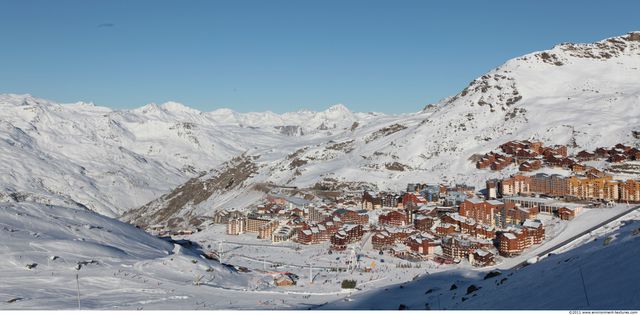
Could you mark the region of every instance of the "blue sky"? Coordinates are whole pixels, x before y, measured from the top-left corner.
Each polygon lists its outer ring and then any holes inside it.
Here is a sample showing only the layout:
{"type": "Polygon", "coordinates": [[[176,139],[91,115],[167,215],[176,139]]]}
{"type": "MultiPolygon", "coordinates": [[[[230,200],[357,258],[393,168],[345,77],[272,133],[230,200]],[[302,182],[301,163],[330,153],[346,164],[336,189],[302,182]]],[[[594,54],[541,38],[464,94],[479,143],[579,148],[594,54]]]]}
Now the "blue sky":
{"type": "Polygon", "coordinates": [[[509,59],[533,51],[547,49],[560,42],[590,42],[640,29],[640,1],[410,1],[257,0],[211,1],[128,1],[0,0],[0,93],[25,93],[62,102],[86,101],[117,108],[135,108],[151,102],[177,101],[205,111],[226,107],[242,112],[269,110],[279,112],[307,109],[321,110],[332,104],[342,103],[355,111],[412,112],[461,90],[472,80],[509,59]]]}

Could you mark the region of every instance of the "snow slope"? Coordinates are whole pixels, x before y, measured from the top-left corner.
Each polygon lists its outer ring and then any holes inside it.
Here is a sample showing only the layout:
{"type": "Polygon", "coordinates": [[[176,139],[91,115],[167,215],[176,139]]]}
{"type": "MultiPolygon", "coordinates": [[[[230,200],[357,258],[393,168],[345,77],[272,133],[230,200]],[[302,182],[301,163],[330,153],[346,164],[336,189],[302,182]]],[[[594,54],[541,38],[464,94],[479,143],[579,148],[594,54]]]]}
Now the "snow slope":
{"type": "Polygon", "coordinates": [[[240,290],[246,287],[250,281],[261,281],[259,276],[241,274],[216,262],[201,258],[192,251],[156,238],[135,227],[90,211],[28,202],[0,203],[0,276],[0,309],[22,309],[26,308],[65,309],[77,307],[77,285],[74,276],[79,275],[81,305],[85,308],[104,308],[121,307],[128,308],[150,303],[149,299],[157,299],[156,303],[178,299],[190,299],[194,293],[193,280],[201,278],[202,285],[240,290]]]}
{"type": "MultiPolygon", "coordinates": [[[[566,144],[573,151],[623,143],[638,145],[638,140],[631,135],[633,130],[640,130],[640,87],[635,83],[640,81],[640,33],[632,33],[589,44],[560,44],[550,50],[531,53],[511,60],[474,81],[460,93],[437,104],[430,105],[420,112],[396,116],[380,116],[344,130],[339,130],[329,138],[318,137],[311,141],[297,143],[298,150],[283,157],[281,149],[259,149],[247,151],[256,167],[252,175],[231,187],[206,192],[208,199],[181,202],[177,207],[170,193],[124,216],[130,221],[144,216],[154,218],[154,213],[175,211],[177,218],[189,214],[207,214],[219,208],[246,206],[259,197],[250,189],[265,182],[300,187],[355,187],[371,186],[381,189],[403,189],[408,182],[427,182],[466,183],[480,187],[487,178],[507,175],[516,171],[514,165],[497,174],[487,170],[477,170],[469,159],[473,156],[493,150],[500,144],[511,140],[538,139],[550,144],[566,144]]],[[[226,169],[222,167],[214,173],[224,173],[226,169]]]]}

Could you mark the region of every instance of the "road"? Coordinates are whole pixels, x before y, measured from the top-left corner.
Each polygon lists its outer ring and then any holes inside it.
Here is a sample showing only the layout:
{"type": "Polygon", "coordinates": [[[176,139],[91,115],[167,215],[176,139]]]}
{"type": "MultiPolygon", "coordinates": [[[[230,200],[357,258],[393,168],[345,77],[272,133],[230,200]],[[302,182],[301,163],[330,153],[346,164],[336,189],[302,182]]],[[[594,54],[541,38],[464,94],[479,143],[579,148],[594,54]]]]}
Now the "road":
{"type": "MultiPolygon", "coordinates": [[[[628,214],[639,209],[640,209],[640,206],[636,206],[629,209],[594,226],[554,246],[539,253],[536,257],[542,257],[555,251],[586,235],[610,223],[615,221],[628,214]]],[[[515,270],[520,269],[528,265],[527,261],[525,261],[511,268],[510,270],[515,270]]]]}

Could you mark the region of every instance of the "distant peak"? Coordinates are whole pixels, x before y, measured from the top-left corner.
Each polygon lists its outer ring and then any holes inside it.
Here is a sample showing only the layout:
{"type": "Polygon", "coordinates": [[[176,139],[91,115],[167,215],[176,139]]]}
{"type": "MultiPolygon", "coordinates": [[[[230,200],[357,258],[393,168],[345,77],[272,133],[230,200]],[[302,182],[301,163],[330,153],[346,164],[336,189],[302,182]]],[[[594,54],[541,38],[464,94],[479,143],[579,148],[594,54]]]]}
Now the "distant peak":
{"type": "Polygon", "coordinates": [[[165,110],[171,112],[179,112],[196,113],[201,112],[197,110],[189,107],[181,103],[170,101],[169,102],[163,103],[160,107],[165,110]]]}
{"type": "Polygon", "coordinates": [[[136,111],[148,112],[149,111],[156,111],[160,109],[158,105],[154,103],[149,103],[141,107],[136,109],[136,111]]]}
{"type": "Polygon", "coordinates": [[[0,94],[0,103],[9,104],[17,106],[24,106],[45,105],[49,105],[53,104],[50,101],[34,97],[30,94],[0,94]]]}
{"type": "Polygon", "coordinates": [[[327,112],[342,112],[349,113],[351,112],[345,105],[341,104],[335,104],[337,105],[330,106],[327,110],[327,112]]]}

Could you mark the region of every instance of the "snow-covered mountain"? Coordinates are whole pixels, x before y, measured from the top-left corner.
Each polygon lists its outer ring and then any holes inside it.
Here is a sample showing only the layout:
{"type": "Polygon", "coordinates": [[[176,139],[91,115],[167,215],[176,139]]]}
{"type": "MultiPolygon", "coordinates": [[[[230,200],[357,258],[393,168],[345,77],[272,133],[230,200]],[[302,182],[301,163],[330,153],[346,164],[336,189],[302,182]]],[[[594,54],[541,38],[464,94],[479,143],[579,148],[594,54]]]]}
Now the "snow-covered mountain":
{"type": "Polygon", "coordinates": [[[115,110],[86,103],[60,104],[26,95],[3,94],[0,98],[0,152],[3,162],[0,166],[0,200],[48,200],[52,203],[67,205],[80,205],[103,214],[116,216],[125,210],[143,205],[202,172],[208,171],[244,152],[277,147],[283,156],[301,146],[325,140],[357,123],[363,123],[385,115],[353,113],[340,104],[321,112],[304,111],[279,115],[272,113],[253,113],[243,114],[222,110],[206,113],[195,110],[178,103],[150,104],[134,110],[115,110]]]}
{"type": "MultiPolygon", "coordinates": [[[[484,153],[509,140],[534,138],[553,144],[568,144],[572,151],[622,143],[639,145],[632,132],[640,129],[640,33],[633,33],[589,44],[565,44],[510,60],[472,82],[458,94],[411,114],[353,113],[340,104],[321,112],[303,111],[283,114],[267,113],[238,113],[225,109],[205,113],[177,103],[151,104],[132,110],[115,110],[89,103],[60,104],[26,95],[0,94],[0,249],[2,253],[0,295],[5,307],[37,307],[74,308],[77,291],[72,286],[80,282],[83,306],[96,308],[157,306],[166,308],[201,307],[205,301],[215,308],[229,307],[228,301],[242,294],[241,308],[264,307],[258,293],[241,293],[243,288],[264,286],[266,281],[255,273],[243,275],[187,250],[155,238],[113,217],[143,225],[173,221],[178,225],[194,216],[211,213],[220,208],[245,206],[262,198],[269,184],[327,189],[372,186],[382,189],[401,189],[409,182],[464,182],[477,185],[497,174],[475,169],[469,158],[475,154],[484,153]],[[193,284],[202,275],[204,289],[193,284]],[[81,281],[73,283],[78,270],[81,281]]],[[[609,245],[594,241],[575,251],[552,257],[511,276],[498,287],[494,279],[480,280],[478,273],[461,274],[459,284],[484,286],[462,303],[461,296],[447,290],[447,308],[490,308],[494,300],[502,303],[494,307],[510,308],[519,291],[530,290],[535,282],[534,302],[547,297],[540,274],[551,284],[550,292],[564,291],[564,284],[572,282],[573,295],[564,295],[578,308],[584,307],[576,280],[575,268],[583,268],[586,284],[599,283],[603,289],[589,291],[593,307],[612,308],[618,303],[638,306],[633,283],[637,283],[636,270],[637,224],[633,223],[606,237],[612,237],[609,245]],[[601,294],[621,283],[626,291],[618,296],[601,294]],[[607,267],[616,272],[600,272],[607,267]]],[[[415,294],[406,295],[408,308],[435,307],[439,300],[423,293],[433,286],[432,277],[409,286],[415,294]]],[[[357,297],[366,309],[386,290],[357,297]]],[[[549,303],[529,305],[565,309],[561,299],[552,299],[549,303]]],[[[405,300],[396,299],[379,307],[396,308],[405,300]]],[[[451,279],[441,279],[440,293],[448,289],[451,279]]],[[[402,295],[404,288],[392,288],[393,297],[402,295]]],[[[278,292],[268,296],[273,300],[289,293],[278,292]]],[[[355,307],[339,303],[328,307],[355,307]]],[[[509,167],[504,174],[516,171],[509,167]]]]}
{"type": "Polygon", "coordinates": [[[632,131],[639,129],[640,73],[640,33],[631,33],[590,44],[561,44],[549,50],[532,53],[509,61],[472,82],[458,94],[415,113],[400,115],[386,115],[379,113],[353,113],[342,105],[335,105],[323,112],[303,111],[288,113],[238,113],[228,109],[202,112],[177,103],[149,104],[135,110],[115,110],[88,103],[60,104],[26,95],[0,94],[0,155],[4,159],[0,169],[0,197],[4,200],[33,200],[67,206],[80,206],[111,216],[118,216],[129,209],[126,219],[145,217],[153,222],[156,211],[168,214],[164,217],[205,214],[220,208],[246,205],[260,198],[263,193],[253,188],[268,183],[308,187],[359,187],[367,185],[383,189],[398,189],[412,181],[480,184],[492,173],[475,170],[469,159],[472,155],[489,151],[506,140],[535,138],[553,144],[569,144],[573,150],[623,142],[633,144],[632,131]],[[233,177],[233,167],[229,166],[233,158],[251,162],[251,172],[228,186],[214,185],[220,176],[233,177]],[[186,188],[180,184],[190,185],[190,194],[180,194],[179,202],[168,200],[186,188]]]}
{"type": "MultiPolygon", "coordinates": [[[[383,189],[401,189],[409,182],[443,182],[481,185],[487,177],[494,177],[495,173],[476,170],[469,158],[475,154],[487,152],[508,140],[537,139],[550,144],[567,144],[572,150],[593,149],[597,146],[610,146],[620,142],[636,145],[632,132],[640,129],[640,53],[640,33],[631,33],[590,44],[560,44],[549,50],[531,53],[511,60],[475,80],[458,94],[413,114],[375,117],[346,129],[339,129],[330,137],[316,137],[313,142],[299,143],[298,150],[284,157],[279,149],[259,149],[247,151],[245,162],[253,164],[251,174],[236,180],[232,186],[219,188],[197,184],[216,180],[220,174],[234,174],[234,167],[223,167],[190,182],[167,195],[125,215],[127,219],[143,224],[157,221],[156,213],[175,213],[175,217],[209,213],[218,208],[243,206],[258,199],[260,194],[250,188],[266,182],[301,187],[353,187],[367,185],[383,189]],[[186,190],[193,196],[207,195],[206,199],[188,198],[175,192],[186,190]]],[[[515,168],[506,168],[503,173],[515,172],[515,168]]]]}

